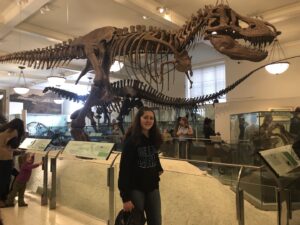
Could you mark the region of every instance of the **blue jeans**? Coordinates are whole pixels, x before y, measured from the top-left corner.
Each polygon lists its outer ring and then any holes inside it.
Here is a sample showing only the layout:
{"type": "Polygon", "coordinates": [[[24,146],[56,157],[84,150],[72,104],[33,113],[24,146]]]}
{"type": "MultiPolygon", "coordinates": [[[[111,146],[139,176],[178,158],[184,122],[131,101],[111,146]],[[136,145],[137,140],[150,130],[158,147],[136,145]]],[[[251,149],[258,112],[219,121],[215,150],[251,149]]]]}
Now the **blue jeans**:
{"type": "Polygon", "coordinates": [[[160,193],[158,189],[156,189],[150,192],[144,192],[137,190],[132,190],[131,195],[132,201],[135,207],[136,207],[143,212],[145,211],[148,225],[161,225],[162,221],[161,214],[161,204],[160,193]]]}

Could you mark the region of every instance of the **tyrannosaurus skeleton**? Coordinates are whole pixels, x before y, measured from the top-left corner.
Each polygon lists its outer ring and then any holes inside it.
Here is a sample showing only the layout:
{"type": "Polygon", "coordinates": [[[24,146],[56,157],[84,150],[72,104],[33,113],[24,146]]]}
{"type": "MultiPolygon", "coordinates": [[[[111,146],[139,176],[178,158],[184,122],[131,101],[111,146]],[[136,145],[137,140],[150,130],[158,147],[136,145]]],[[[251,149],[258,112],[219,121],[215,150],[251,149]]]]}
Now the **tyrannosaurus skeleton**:
{"type": "Polygon", "coordinates": [[[165,80],[169,81],[169,72],[175,69],[180,72],[184,72],[189,79],[192,74],[191,59],[187,51],[192,44],[200,37],[210,41],[216,50],[224,54],[233,59],[254,61],[255,62],[263,60],[267,56],[267,52],[263,48],[272,42],[279,33],[273,25],[258,19],[243,16],[238,14],[227,5],[221,4],[214,6],[206,6],[203,10],[199,10],[196,15],[193,15],[190,20],[177,31],[170,31],[149,27],[147,30],[145,26],[131,26],[130,29],[126,28],[121,29],[113,27],[103,27],[95,30],[81,37],[50,47],[15,53],[0,57],[0,62],[15,62],[42,69],[44,68],[48,69],[60,66],[74,59],[87,59],[86,65],[78,78],[78,80],[91,69],[95,71],[94,83],[90,95],[86,101],[77,118],[72,123],[72,127],[83,128],[85,124],[84,120],[91,106],[96,103],[110,101],[111,97],[111,87],[109,81],[109,71],[112,64],[115,60],[123,61],[130,76],[133,74],[137,79],[142,79],[150,85],[154,84],[158,84],[163,87],[165,80]],[[238,39],[250,42],[251,47],[242,45],[237,42],[238,39]],[[172,60],[168,60],[171,55],[175,56],[172,60]],[[247,27],[239,25],[242,21],[247,27]],[[164,79],[167,74],[168,79],[164,79]],[[140,76],[136,73],[139,72],[140,76]]]}

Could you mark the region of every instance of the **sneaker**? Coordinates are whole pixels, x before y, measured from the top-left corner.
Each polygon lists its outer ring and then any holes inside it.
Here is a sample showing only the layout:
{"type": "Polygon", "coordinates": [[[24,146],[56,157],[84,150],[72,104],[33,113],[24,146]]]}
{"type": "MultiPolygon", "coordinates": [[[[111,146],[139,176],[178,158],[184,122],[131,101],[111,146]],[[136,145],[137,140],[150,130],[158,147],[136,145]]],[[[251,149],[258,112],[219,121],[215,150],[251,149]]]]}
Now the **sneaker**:
{"type": "Polygon", "coordinates": [[[18,206],[21,207],[27,207],[29,205],[25,203],[19,203],[18,206]]]}

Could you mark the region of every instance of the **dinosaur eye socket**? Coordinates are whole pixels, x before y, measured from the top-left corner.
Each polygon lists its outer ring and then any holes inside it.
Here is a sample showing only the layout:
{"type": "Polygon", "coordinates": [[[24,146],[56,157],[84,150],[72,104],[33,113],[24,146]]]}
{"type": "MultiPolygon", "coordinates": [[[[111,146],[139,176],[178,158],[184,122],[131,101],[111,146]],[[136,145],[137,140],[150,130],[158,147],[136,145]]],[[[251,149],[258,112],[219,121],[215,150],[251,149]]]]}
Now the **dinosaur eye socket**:
{"type": "Polygon", "coordinates": [[[256,28],[256,25],[254,24],[250,24],[250,28],[252,28],[252,29],[256,28]]]}

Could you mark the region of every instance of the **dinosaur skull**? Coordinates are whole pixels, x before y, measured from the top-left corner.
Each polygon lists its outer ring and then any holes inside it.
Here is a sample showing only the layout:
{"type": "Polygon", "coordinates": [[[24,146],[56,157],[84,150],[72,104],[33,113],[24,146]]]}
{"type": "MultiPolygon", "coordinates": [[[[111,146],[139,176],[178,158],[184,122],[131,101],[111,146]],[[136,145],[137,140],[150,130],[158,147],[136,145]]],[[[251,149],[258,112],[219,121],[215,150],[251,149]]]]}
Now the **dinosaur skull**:
{"type": "Polygon", "coordinates": [[[280,34],[273,25],[267,22],[257,19],[242,16],[237,13],[228,6],[222,4],[215,7],[206,7],[207,28],[204,31],[204,39],[210,40],[215,49],[233,59],[242,60],[246,60],[258,62],[266,58],[268,53],[265,49],[266,46],[272,43],[276,36],[280,34]]]}

